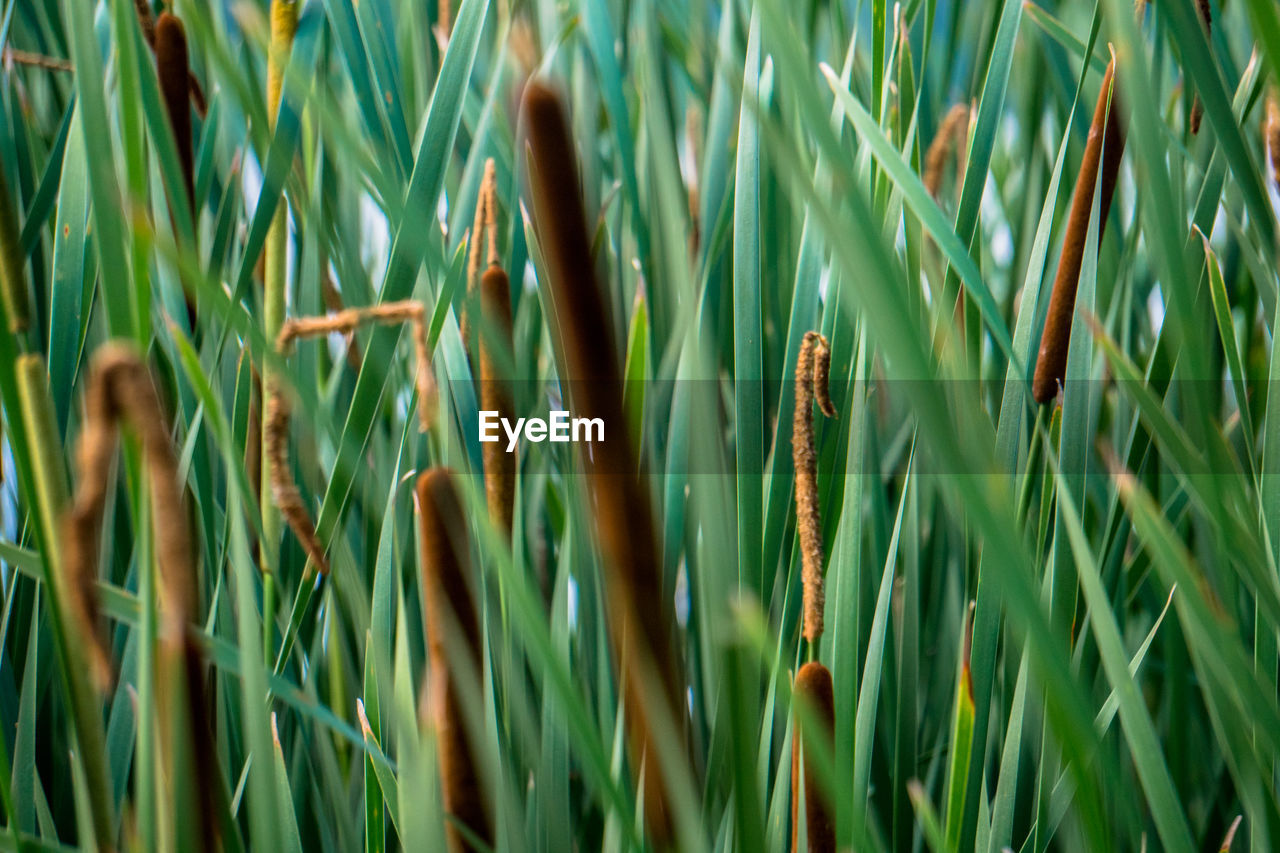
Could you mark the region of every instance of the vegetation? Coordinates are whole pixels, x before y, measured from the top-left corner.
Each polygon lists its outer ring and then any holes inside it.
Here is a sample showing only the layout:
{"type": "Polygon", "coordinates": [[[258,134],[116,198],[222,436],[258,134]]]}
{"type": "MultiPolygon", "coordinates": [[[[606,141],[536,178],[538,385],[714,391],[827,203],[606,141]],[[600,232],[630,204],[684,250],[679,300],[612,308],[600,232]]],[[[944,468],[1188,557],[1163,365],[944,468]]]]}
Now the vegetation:
{"type": "Polygon", "coordinates": [[[1270,2],[758,0],[241,0],[11,0],[0,15],[0,469],[0,850],[626,850],[1246,850],[1280,847],[1280,229],[1280,11],[1270,2]],[[479,441],[480,409],[516,420],[564,410],[605,422],[604,442],[495,444],[479,441]]]}

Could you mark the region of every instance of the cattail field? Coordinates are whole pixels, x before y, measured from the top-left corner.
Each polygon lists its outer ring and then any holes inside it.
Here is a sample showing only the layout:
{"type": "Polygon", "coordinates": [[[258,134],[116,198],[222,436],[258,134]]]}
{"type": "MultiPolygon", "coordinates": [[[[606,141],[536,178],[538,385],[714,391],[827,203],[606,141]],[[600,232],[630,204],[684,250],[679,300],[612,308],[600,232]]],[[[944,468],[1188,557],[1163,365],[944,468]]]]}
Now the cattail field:
{"type": "Polygon", "coordinates": [[[1280,5],[1266,0],[4,0],[0,9],[0,851],[40,851],[672,851],[968,853],[1280,851],[1280,5]]]}

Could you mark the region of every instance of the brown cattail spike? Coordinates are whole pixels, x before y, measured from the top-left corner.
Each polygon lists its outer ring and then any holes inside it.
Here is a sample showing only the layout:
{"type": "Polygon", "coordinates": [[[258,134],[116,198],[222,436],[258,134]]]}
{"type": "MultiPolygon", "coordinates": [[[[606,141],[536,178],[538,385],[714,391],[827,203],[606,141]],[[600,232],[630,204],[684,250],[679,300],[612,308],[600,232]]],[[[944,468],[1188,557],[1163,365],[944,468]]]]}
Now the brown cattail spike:
{"type": "Polygon", "coordinates": [[[1106,69],[1096,105],[1077,182],[1074,191],[1061,254],[1042,337],[1034,375],[1033,396],[1038,403],[1046,403],[1054,397],[1064,377],[1077,290],[1090,219],[1095,188],[1099,194],[1098,240],[1103,237],[1116,185],[1124,146],[1124,138],[1120,120],[1118,91],[1114,85],[1115,62],[1114,57],[1106,69]]]}
{"type": "Polygon", "coordinates": [[[803,665],[795,677],[793,692],[795,702],[809,709],[808,722],[817,724],[818,730],[800,725],[798,717],[792,742],[792,852],[799,853],[800,823],[799,807],[802,793],[805,805],[805,827],[809,853],[832,853],[836,850],[834,811],[829,798],[817,780],[818,774],[809,766],[807,757],[817,751],[830,755],[834,745],[834,697],[832,677],[828,669],[819,662],[810,662],[803,665]]]}
{"type": "MultiPolygon", "coordinates": [[[[411,325],[415,354],[415,385],[419,395],[418,412],[420,429],[427,432],[434,417],[436,392],[428,348],[425,310],[420,302],[406,300],[364,308],[347,309],[331,315],[291,319],[283,324],[276,341],[277,352],[287,356],[297,339],[350,333],[365,323],[407,323],[411,325]]],[[[288,439],[291,408],[279,380],[269,380],[264,442],[273,501],[321,574],[327,574],[329,569],[324,546],[320,541],[289,468],[288,457],[288,439]]]]}
{"type": "MultiPolygon", "coordinates": [[[[438,466],[421,475],[416,483],[420,533],[422,593],[429,661],[426,710],[436,736],[445,811],[488,847],[493,839],[484,786],[476,769],[481,765],[469,738],[466,696],[480,689],[482,665],[482,637],[472,589],[473,582],[466,519],[463,506],[449,470],[438,466]]],[[[447,845],[452,853],[476,849],[452,823],[446,826],[447,845]]]]}
{"type": "MultiPolygon", "coordinates": [[[[86,395],[84,420],[76,454],[79,477],[72,507],[63,518],[63,556],[69,581],[87,589],[96,581],[99,535],[120,424],[127,424],[140,439],[150,489],[156,557],[160,572],[161,612],[158,664],[158,700],[163,711],[162,726],[167,743],[190,738],[183,749],[169,753],[172,773],[179,754],[192,754],[195,763],[188,769],[202,779],[212,780],[218,771],[212,753],[204,688],[202,649],[188,628],[196,612],[198,590],[182,485],[166,419],[147,366],[129,345],[109,341],[94,353],[86,395]]],[[[214,785],[210,783],[195,788],[202,837],[215,849],[219,827],[212,801],[214,785]]],[[[91,612],[80,618],[95,618],[91,612]]]]}
{"type": "Polygon", "coordinates": [[[155,28],[156,61],[159,83],[176,143],[188,204],[194,212],[194,180],[192,134],[190,111],[191,96],[189,83],[190,77],[187,42],[182,22],[175,15],[165,12],[160,15],[155,28]]]}
{"type": "Polygon", "coordinates": [[[685,700],[671,633],[674,622],[670,591],[664,590],[649,488],[627,434],[622,391],[622,375],[603,292],[597,282],[575,150],[565,110],[557,93],[541,81],[530,81],[524,90],[522,114],[527,133],[533,222],[542,251],[554,321],[550,325],[574,416],[600,419],[605,425],[605,439],[582,448],[582,460],[594,510],[593,517],[604,569],[606,603],[610,612],[610,633],[627,725],[633,771],[643,774],[643,800],[649,836],[659,847],[671,841],[673,830],[670,795],[665,778],[670,768],[659,762],[654,739],[664,733],[679,743],[686,725],[685,700]]]}
{"type": "Polygon", "coordinates": [[[69,520],[75,530],[73,546],[82,546],[91,561],[97,553],[97,538],[120,421],[127,422],[140,437],[152,487],[157,555],[169,618],[166,623],[174,634],[180,634],[194,608],[195,592],[194,574],[191,564],[191,543],[177,465],[164,415],[149,372],[137,354],[125,344],[106,343],[95,353],[86,398],[85,420],[77,451],[80,476],[69,520]]]}
{"type": "Polygon", "coordinates": [[[931,196],[936,199],[941,189],[946,164],[954,152],[957,158],[958,172],[962,170],[967,146],[970,109],[967,104],[957,103],[951,107],[939,127],[935,136],[926,153],[924,181],[925,187],[931,196]]]}
{"type": "Polygon", "coordinates": [[[835,418],[836,412],[831,402],[828,390],[830,351],[826,338],[811,330],[804,335],[797,361],[795,379],[796,385],[792,443],[795,478],[797,524],[802,560],[803,598],[803,635],[810,643],[817,642],[823,631],[825,598],[823,572],[823,549],[812,407],[815,401],[826,416],[835,418]]]}
{"type": "MultiPolygon", "coordinates": [[[[512,362],[512,311],[508,276],[500,266],[491,265],[481,278],[480,293],[482,316],[485,322],[479,356],[481,409],[497,412],[500,418],[509,419],[515,417],[509,376],[502,366],[512,362]]],[[[499,442],[485,442],[482,447],[486,499],[491,520],[497,529],[509,539],[512,531],[517,454],[508,450],[499,442]]]]}
{"type": "Polygon", "coordinates": [[[154,51],[156,46],[156,21],[149,0],[134,0],[135,9],[144,38],[149,47],[154,51]]]}
{"type": "Polygon", "coordinates": [[[470,313],[475,299],[482,269],[483,250],[487,231],[489,250],[489,265],[498,263],[494,230],[496,214],[493,208],[496,202],[496,167],[493,158],[488,158],[486,162],[480,187],[478,191],[472,229],[469,236],[466,293],[459,322],[460,335],[469,356],[473,352],[475,342],[471,340],[472,333],[470,313]]]}

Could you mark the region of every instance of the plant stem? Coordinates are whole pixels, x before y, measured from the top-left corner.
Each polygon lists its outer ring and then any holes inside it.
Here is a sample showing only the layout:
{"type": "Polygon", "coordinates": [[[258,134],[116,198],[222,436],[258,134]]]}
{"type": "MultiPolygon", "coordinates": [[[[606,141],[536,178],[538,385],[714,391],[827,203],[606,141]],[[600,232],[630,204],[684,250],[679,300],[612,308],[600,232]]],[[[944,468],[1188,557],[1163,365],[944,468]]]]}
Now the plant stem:
{"type": "MultiPolygon", "coordinates": [[[[287,264],[288,220],[286,203],[282,197],[266,239],[264,282],[264,333],[268,342],[274,342],[284,321],[287,264]]],[[[284,75],[297,23],[297,4],[292,0],[272,0],[267,92],[267,107],[273,133],[280,105],[284,75]]],[[[263,536],[260,546],[260,564],[264,574],[264,654],[270,654],[272,622],[272,613],[266,608],[274,606],[274,572],[281,534],[281,516],[273,501],[269,480],[264,478],[261,484],[260,500],[262,513],[263,536]]],[[[272,388],[274,368],[268,363],[263,364],[263,388],[272,388]]],[[[265,420],[262,438],[265,458],[266,433],[265,420]]]]}

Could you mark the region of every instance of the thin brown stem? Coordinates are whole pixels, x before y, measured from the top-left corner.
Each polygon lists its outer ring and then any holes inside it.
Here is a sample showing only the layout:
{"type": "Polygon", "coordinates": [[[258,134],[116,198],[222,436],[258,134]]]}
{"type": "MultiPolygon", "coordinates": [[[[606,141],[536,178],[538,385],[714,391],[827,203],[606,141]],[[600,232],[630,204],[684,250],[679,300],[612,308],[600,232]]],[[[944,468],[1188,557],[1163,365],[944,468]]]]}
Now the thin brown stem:
{"type": "MultiPolygon", "coordinates": [[[[421,431],[427,431],[434,417],[436,390],[428,352],[425,310],[421,303],[410,300],[360,308],[349,308],[331,315],[294,318],[284,322],[276,341],[277,352],[284,357],[290,352],[296,340],[336,334],[350,334],[361,325],[407,323],[411,326],[415,354],[415,384],[419,395],[418,414],[421,431]]],[[[285,392],[273,373],[269,386],[265,428],[265,451],[273,501],[319,571],[327,575],[329,567],[323,544],[319,541],[315,528],[291,473],[288,461],[288,439],[291,408],[285,392]]]]}

